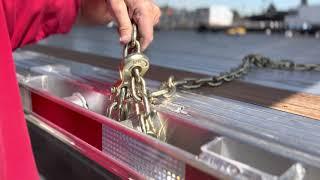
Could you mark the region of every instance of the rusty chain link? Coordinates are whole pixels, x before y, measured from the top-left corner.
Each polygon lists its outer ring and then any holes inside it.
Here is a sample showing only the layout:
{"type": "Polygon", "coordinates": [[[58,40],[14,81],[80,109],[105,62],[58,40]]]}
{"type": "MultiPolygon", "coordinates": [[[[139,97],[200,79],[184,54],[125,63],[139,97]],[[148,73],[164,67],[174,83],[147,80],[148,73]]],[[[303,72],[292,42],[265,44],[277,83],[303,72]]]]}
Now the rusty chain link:
{"type": "Polygon", "coordinates": [[[167,81],[162,83],[158,91],[150,93],[149,98],[154,100],[159,97],[170,97],[176,92],[177,88],[188,89],[196,89],[205,86],[217,87],[223,84],[223,83],[232,81],[241,77],[248,73],[249,70],[254,66],[260,68],[266,68],[283,70],[296,71],[320,71],[320,64],[298,64],[290,60],[283,60],[275,61],[270,58],[255,54],[251,54],[243,58],[242,63],[237,67],[227,72],[221,73],[217,76],[208,77],[202,78],[186,78],[181,80],[175,81],[172,75],[167,81]]]}

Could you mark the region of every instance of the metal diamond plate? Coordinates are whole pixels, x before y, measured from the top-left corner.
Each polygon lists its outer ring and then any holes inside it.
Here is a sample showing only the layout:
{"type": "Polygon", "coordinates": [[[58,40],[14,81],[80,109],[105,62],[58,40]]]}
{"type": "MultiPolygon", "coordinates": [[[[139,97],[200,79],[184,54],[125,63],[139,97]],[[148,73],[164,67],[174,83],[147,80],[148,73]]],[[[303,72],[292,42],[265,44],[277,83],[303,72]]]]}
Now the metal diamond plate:
{"type": "Polygon", "coordinates": [[[104,152],[121,161],[137,171],[142,174],[149,178],[156,179],[177,180],[184,179],[185,169],[184,163],[171,157],[166,154],[159,151],[123,133],[103,125],[103,137],[102,148],[104,152]]]}

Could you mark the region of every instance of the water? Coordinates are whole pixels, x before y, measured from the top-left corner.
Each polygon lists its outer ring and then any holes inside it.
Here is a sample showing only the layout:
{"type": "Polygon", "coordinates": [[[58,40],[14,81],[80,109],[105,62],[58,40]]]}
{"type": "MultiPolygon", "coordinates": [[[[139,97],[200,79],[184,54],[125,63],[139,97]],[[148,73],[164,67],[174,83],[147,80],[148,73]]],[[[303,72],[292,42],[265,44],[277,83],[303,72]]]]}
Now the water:
{"type": "MultiPolygon", "coordinates": [[[[320,40],[312,37],[301,37],[287,38],[280,34],[269,36],[262,34],[250,34],[242,37],[234,36],[228,36],[224,34],[206,33],[198,33],[194,31],[159,31],[155,33],[154,41],[149,48],[146,53],[150,58],[152,64],[179,69],[205,74],[216,74],[219,72],[224,71],[239,64],[244,56],[251,53],[259,53],[270,57],[277,58],[293,59],[297,62],[306,63],[320,63],[320,40]]],[[[76,27],[68,35],[59,35],[51,37],[39,43],[42,44],[61,47],[80,51],[119,58],[122,53],[122,48],[118,42],[118,37],[115,29],[108,29],[103,27],[91,28],[86,28],[76,27]]]]}

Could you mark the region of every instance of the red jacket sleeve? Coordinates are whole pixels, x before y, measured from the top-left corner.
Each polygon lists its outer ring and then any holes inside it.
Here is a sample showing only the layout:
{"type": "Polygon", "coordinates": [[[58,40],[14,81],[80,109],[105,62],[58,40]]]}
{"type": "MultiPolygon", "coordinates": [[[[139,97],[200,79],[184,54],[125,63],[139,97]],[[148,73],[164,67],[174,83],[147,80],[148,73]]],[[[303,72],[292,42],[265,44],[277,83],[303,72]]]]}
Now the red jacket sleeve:
{"type": "Polygon", "coordinates": [[[21,104],[16,76],[15,68],[12,56],[12,50],[22,46],[26,44],[34,42],[54,33],[62,33],[66,32],[70,29],[76,18],[79,5],[78,0],[0,0],[0,180],[34,180],[39,178],[33,158],[30,142],[21,104]]]}
{"type": "Polygon", "coordinates": [[[23,46],[27,44],[33,43],[46,37],[49,35],[59,33],[65,33],[69,31],[74,23],[76,19],[78,10],[80,5],[79,0],[12,0],[1,0],[3,3],[4,11],[6,18],[8,31],[11,40],[12,50],[23,46]]]}

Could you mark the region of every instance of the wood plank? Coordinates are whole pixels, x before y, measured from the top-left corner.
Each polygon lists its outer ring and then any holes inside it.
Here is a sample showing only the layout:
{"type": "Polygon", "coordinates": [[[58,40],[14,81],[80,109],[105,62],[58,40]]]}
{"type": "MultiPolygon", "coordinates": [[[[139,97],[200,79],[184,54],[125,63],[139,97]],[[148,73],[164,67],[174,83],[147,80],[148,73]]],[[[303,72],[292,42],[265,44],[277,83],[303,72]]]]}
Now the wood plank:
{"type": "Polygon", "coordinates": [[[213,94],[219,96],[229,98],[240,101],[258,105],[275,109],[311,118],[320,120],[320,96],[310,94],[279,89],[259,85],[243,82],[238,80],[231,83],[224,84],[223,86],[219,87],[213,89],[209,87],[205,87],[200,90],[202,91],[197,91],[197,93],[209,96],[213,94]]]}
{"type": "MultiPolygon", "coordinates": [[[[208,96],[215,95],[233,99],[279,110],[320,120],[320,96],[311,94],[280,89],[254,84],[238,80],[231,83],[224,84],[223,86],[216,88],[205,87],[196,92],[208,96]]],[[[44,53],[56,57],[75,61],[105,68],[117,70],[119,60],[114,58],[107,57],[60,48],[41,45],[34,45],[23,48],[23,49],[44,53]]],[[[170,75],[174,75],[178,79],[186,77],[203,77],[207,75],[195,73],[152,65],[146,77],[153,80],[162,81],[166,80],[170,75]]]]}

